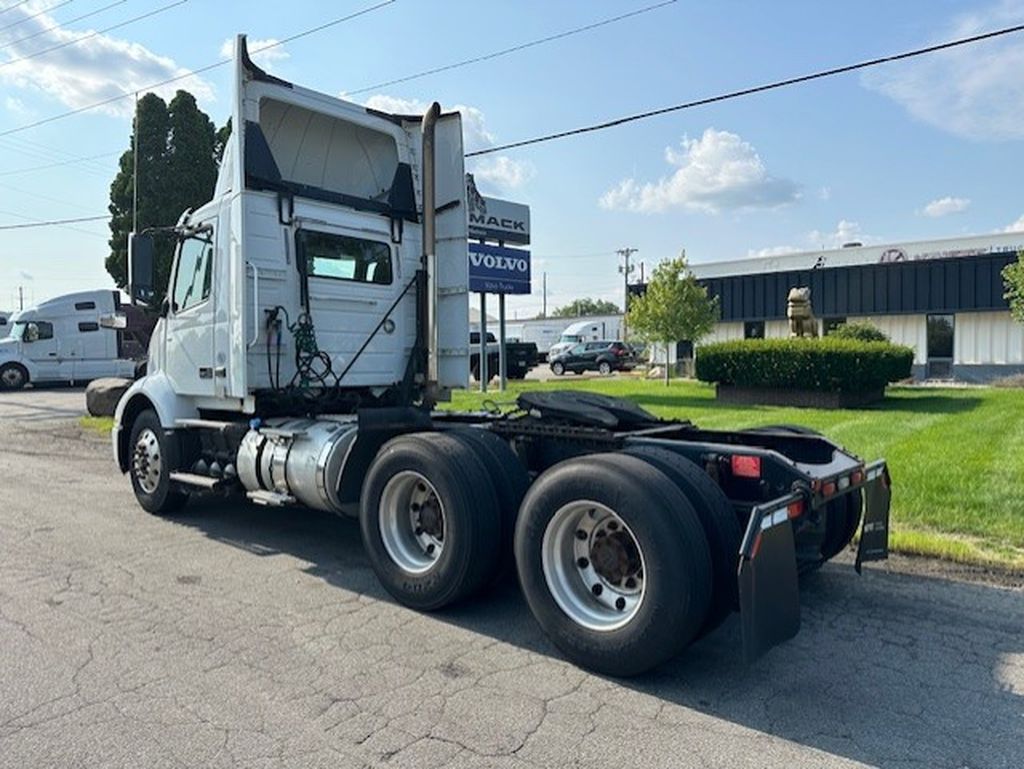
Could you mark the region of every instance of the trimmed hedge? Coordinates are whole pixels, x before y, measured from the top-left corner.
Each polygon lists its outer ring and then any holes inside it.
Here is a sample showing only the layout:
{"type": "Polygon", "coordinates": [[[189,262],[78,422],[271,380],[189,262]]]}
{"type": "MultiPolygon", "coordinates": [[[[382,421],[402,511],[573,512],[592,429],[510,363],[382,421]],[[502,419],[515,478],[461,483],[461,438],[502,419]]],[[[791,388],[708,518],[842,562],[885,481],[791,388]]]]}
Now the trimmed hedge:
{"type": "Polygon", "coordinates": [[[827,335],[833,338],[846,339],[852,339],[867,342],[890,342],[889,338],[880,330],[872,324],[867,322],[850,322],[840,325],[827,335]]]}
{"type": "Polygon", "coordinates": [[[858,392],[883,389],[887,383],[909,378],[915,352],[911,348],[884,342],[864,342],[846,339],[835,339],[831,336],[818,339],[756,339],[727,342],[701,346],[697,351],[695,369],[696,377],[703,381],[744,387],[783,388],[829,392],[858,392]]]}

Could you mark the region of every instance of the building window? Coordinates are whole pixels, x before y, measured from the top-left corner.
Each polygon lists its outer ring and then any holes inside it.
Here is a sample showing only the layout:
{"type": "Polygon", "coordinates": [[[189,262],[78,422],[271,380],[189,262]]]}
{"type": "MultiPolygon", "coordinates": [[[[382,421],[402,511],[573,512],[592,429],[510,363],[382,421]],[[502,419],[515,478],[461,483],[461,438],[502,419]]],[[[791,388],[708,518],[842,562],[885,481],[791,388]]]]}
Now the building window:
{"type": "Polygon", "coordinates": [[[98,323],[94,322],[81,322],[77,325],[80,332],[89,332],[98,331],[99,327],[98,323]]]}
{"type": "Polygon", "coordinates": [[[954,354],[954,332],[955,328],[953,315],[927,315],[927,350],[929,359],[952,359],[954,354]]]}
{"type": "Polygon", "coordinates": [[[300,230],[296,235],[298,252],[305,261],[307,273],[310,277],[317,277],[385,285],[392,284],[391,247],[385,243],[322,232],[300,230]]]}
{"type": "Polygon", "coordinates": [[[79,311],[86,310],[92,310],[96,308],[95,302],[91,301],[86,301],[82,302],[75,302],[75,310],[79,311]]]}
{"type": "Polygon", "coordinates": [[[847,322],[846,317],[830,317],[823,319],[823,334],[825,337],[847,322]]]}
{"type": "Polygon", "coordinates": [[[744,339],[765,339],[765,325],[764,321],[749,321],[744,323],[744,339]]]}

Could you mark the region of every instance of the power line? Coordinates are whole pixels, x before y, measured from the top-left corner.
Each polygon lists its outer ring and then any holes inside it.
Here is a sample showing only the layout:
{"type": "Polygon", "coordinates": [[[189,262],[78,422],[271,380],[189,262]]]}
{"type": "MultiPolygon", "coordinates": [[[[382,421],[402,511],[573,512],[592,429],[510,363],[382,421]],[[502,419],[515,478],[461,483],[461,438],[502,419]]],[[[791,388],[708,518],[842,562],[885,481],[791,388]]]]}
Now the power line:
{"type": "Polygon", "coordinates": [[[0,62],[0,68],[31,59],[77,44],[106,33],[159,14],[188,2],[188,0],[176,0],[173,2],[148,12],[110,26],[100,30],[92,31],[83,35],[48,48],[39,50],[23,56],[0,62]]]}
{"type": "Polygon", "coordinates": [[[8,24],[0,28],[0,32],[20,25],[26,22],[70,4],[74,0],[63,0],[56,4],[33,14],[25,16],[18,21],[8,24]]]}
{"type": "Polygon", "coordinates": [[[11,10],[13,10],[28,3],[31,0],[20,0],[20,1],[0,10],[0,15],[1,15],[11,10]]]}
{"type": "Polygon", "coordinates": [[[35,221],[17,224],[8,224],[0,225],[0,230],[12,230],[54,226],[59,226],[78,223],[109,220],[112,216],[109,214],[98,216],[82,217],[42,221],[35,221]]]}
{"type": "Polygon", "coordinates": [[[487,54],[463,60],[383,82],[346,92],[347,95],[355,95],[451,70],[465,66],[498,58],[533,47],[608,25],[673,4],[678,0],[667,0],[652,5],[586,25],[487,54]]]}
{"type": "MultiPolygon", "coordinates": [[[[211,70],[229,63],[232,59],[224,59],[206,66],[195,69],[165,80],[135,88],[131,91],[110,98],[16,127],[0,131],[0,138],[95,109],[133,96],[135,91],[149,91],[211,70]]],[[[383,0],[376,4],[293,35],[250,51],[251,56],[318,32],[393,4],[396,0],[383,0]]]]}
{"type": "Polygon", "coordinates": [[[122,151],[116,151],[84,157],[74,157],[67,160],[32,167],[0,172],[0,177],[15,175],[45,170],[80,163],[121,155],[122,151]]]}
{"type": "Polygon", "coordinates": [[[116,1],[92,11],[47,28],[35,32],[4,44],[4,48],[15,46],[26,41],[54,31],[104,12],[119,5],[124,4],[128,0],[116,0],[116,1]]]}
{"type": "Polygon", "coordinates": [[[916,57],[1023,31],[1024,25],[1017,25],[986,33],[958,39],[931,46],[820,71],[814,73],[773,82],[631,115],[588,126],[562,131],[466,153],[466,157],[473,157],[540,143],[576,135],[598,131],[656,116],[733,99],[875,66],[916,57]]]}

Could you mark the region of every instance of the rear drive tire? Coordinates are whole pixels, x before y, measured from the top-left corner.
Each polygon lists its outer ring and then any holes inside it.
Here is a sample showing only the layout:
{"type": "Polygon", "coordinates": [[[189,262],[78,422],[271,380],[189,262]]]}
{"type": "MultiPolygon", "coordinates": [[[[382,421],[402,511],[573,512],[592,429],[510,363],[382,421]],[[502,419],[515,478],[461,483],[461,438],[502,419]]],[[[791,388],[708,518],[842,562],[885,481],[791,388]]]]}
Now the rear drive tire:
{"type": "Polygon", "coordinates": [[[385,443],[371,465],[364,483],[359,514],[363,542],[372,567],[385,589],[399,602],[417,610],[435,610],[464,599],[479,591],[492,579],[498,565],[501,519],[497,497],[483,461],[465,441],[440,433],[404,435],[385,443]]]}
{"type": "Polygon", "coordinates": [[[28,372],[22,365],[15,363],[8,363],[0,367],[0,390],[9,391],[15,391],[23,388],[29,383],[29,376],[28,372]]]}
{"type": "Polygon", "coordinates": [[[564,365],[560,362],[556,362],[551,364],[551,370],[553,374],[557,376],[561,376],[565,373],[565,369],[564,365]]]}
{"type": "Polygon", "coordinates": [[[718,485],[692,461],[672,451],[651,446],[638,445],[626,448],[625,453],[641,458],[662,472],[678,486],[691,502],[701,523],[708,542],[712,566],[712,595],[708,614],[699,633],[701,637],[716,629],[739,605],[737,573],[742,533],[736,514],[728,498],[718,485]]]}
{"type": "Polygon", "coordinates": [[[466,444],[484,464],[497,496],[500,515],[500,547],[499,566],[494,578],[499,579],[513,569],[512,540],[519,508],[530,484],[530,479],[526,469],[515,453],[506,441],[489,430],[477,428],[458,428],[447,433],[466,444]]]}
{"type": "Polygon", "coordinates": [[[606,376],[612,374],[612,367],[608,361],[601,361],[598,365],[598,370],[600,374],[606,376]]]}
{"type": "Polygon", "coordinates": [[[706,617],[711,595],[711,559],[702,526],[689,500],[669,478],[644,460],[622,454],[598,454],[567,460],[546,471],[531,487],[523,501],[515,533],[515,553],[520,582],[531,611],[552,642],[575,664],[612,676],[633,676],[664,662],[679,653],[696,637],[706,617]]]}
{"type": "Polygon", "coordinates": [[[180,510],[188,500],[188,493],[174,487],[169,477],[171,472],[181,467],[183,448],[179,435],[164,429],[155,411],[148,409],[138,415],[132,425],[129,442],[129,473],[136,498],[145,511],[158,515],[167,515],[180,510]]]}

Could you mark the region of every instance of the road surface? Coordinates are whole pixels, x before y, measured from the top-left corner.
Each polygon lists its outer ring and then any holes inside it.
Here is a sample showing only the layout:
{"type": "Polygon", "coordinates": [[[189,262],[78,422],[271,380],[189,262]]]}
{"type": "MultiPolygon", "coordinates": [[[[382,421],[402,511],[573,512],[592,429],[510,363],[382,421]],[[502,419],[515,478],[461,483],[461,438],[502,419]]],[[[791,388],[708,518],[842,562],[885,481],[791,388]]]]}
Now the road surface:
{"type": "Polygon", "coordinates": [[[176,521],[147,516],[136,506],[126,480],[113,467],[107,441],[76,426],[84,399],[77,389],[0,393],[0,768],[137,767],[587,767],[882,767],[896,769],[1020,769],[1024,764],[1024,591],[901,573],[899,563],[856,576],[848,564],[830,565],[804,584],[802,634],[749,667],[742,664],[736,618],[669,665],[634,681],[616,681],[592,675],[567,664],[539,632],[513,584],[471,605],[430,616],[399,607],[378,586],[363,553],[356,524],[300,510],[273,510],[213,499],[192,506],[176,521]]]}

